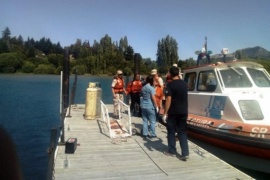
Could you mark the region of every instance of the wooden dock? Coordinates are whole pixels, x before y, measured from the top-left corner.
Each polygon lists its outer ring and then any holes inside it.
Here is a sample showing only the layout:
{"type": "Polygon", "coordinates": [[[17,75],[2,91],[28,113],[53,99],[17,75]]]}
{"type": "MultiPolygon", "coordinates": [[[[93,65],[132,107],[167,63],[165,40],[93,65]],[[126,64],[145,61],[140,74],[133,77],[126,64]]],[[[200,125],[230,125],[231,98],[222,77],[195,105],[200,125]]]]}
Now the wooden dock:
{"type": "MultiPolygon", "coordinates": [[[[117,180],[124,179],[132,180],[149,179],[153,180],[178,179],[210,179],[221,179],[236,180],[252,179],[252,178],[221,160],[189,141],[190,157],[187,161],[182,161],[174,157],[164,156],[163,151],[167,150],[166,128],[163,126],[158,126],[156,129],[157,138],[144,140],[141,136],[135,135],[131,137],[110,139],[106,125],[101,119],[93,120],[85,120],[83,116],[85,109],[85,105],[76,105],[71,108],[70,114],[72,117],[65,117],[65,140],[72,138],[77,138],[78,145],[74,154],[65,154],[65,146],[57,146],[54,173],[55,180],[62,180],[70,179],[74,180],[89,179],[117,180]]],[[[141,129],[142,122],[141,118],[132,117],[132,122],[137,129],[141,129]]],[[[112,105],[107,105],[110,112],[112,112],[112,105]]],[[[178,152],[180,152],[179,143],[177,143],[178,152]]]]}

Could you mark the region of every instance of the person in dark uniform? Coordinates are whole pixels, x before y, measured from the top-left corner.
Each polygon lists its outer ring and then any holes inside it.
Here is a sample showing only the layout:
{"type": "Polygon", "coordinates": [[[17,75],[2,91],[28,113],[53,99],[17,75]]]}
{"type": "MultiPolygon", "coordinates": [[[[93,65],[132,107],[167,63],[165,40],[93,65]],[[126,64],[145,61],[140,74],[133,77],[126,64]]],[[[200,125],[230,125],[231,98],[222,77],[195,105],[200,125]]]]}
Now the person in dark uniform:
{"type": "Polygon", "coordinates": [[[167,130],[168,150],[163,153],[169,156],[176,156],[176,147],[175,134],[177,128],[177,132],[181,149],[181,156],[177,158],[181,160],[187,160],[189,157],[189,153],[187,137],[187,126],[188,104],[188,94],[187,92],[188,88],[186,82],[180,79],[179,74],[179,68],[174,66],[170,68],[169,72],[172,77],[172,82],[167,85],[165,92],[166,99],[165,104],[164,115],[162,119],[167,125],[167,130]]]}

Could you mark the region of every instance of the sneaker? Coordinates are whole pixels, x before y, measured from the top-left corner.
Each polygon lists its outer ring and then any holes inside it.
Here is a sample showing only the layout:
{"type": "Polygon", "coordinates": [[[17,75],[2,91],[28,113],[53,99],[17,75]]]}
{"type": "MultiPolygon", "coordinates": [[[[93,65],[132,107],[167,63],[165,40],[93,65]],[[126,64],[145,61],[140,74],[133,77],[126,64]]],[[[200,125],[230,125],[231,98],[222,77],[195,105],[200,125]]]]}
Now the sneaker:
{"type": "Polygon", "coordinates": [[[170,153],[166,151],[162,152],[165,154],[163,155],[174,157],[177,155],[170,153]]]}
{"type": "Polygon", "coordinates": [[[147,136],[151,139],[152,138],[157,138],[156,134],[155,136],[149,136],[151,135],[147,136]]]}
{"type": "Polygon", "coordinates": [[[189,159],[189,156],[179,156],[178,159],[183,161],[187,161],[185,160],[189,159]]]}
{"type": "Polygon", "coordinates": [[[143,137],[143,140],[146,140],[148,136],[146,135],[141,136],[143,137]]]}

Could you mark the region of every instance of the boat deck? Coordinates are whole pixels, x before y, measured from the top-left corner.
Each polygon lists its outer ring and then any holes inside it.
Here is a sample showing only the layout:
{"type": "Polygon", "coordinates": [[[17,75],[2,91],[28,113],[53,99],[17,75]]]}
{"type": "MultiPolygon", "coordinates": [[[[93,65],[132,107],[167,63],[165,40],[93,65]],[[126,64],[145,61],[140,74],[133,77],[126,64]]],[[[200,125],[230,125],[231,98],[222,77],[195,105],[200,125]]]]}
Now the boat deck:
{"type": "MultiPolygon", "coordinates": [[[[65,146],[58,146],[57,148],[54,171],[54,176],[56,180],[67,179],[101,179],[112,180],[127,179],[131,180],[146,179],[193,179],[229,179],[227,180],[236,179],[253,179],[252,178],[221,160],[189,141],[190,157],[187,161],[182,161],[174,157],[164,156],[163,151],[167,150],[166,129],[164,126],[158,126],[156,129],[157,138],[144,140],[141,136],[135,135],[131,137],[110,139],[106,125],[101,119],[93,120],[85,120],[83,116],[85,110],[85,106],[80,104],[72,107],[70,113],[71,117],[65,117],[65,140],[72,138],[77,138],[77,148],[74,154],[65,154],[65,146]]],[[[137,129],[141,129],[142,119],[136,117],[132,117],[132,122],[137,129]]],[[[111,113],[113,105],[106,105],[111,113]]],[[[179,153],[179,143],[177,143],[177,148],[179,153]]]]}

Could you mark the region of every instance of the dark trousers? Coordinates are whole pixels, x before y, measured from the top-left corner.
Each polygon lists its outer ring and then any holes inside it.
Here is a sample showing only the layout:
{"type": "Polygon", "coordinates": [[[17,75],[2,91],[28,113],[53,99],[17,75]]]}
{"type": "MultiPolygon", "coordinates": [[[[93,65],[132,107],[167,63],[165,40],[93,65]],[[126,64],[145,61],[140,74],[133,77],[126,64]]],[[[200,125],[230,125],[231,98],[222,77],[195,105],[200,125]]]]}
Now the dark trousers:
{"type": "Polygon", "coordinates": [[[135,111],[135,105],[136,103],[139,107],[139,115],[141,115],[140,100],[140,92],[136,93],[130,93],[131,100],[131,104],[130,107],[131,113],[133,112],[137,113],[135,111]]]}
{"type": "Polygon", "coordinates": [[[175,154],[176,152],[176,147],[175,134],[177,129],[177,133],[179,140],[181,151],[181,155],[184,156],[188,156],[189,154],[188,144],[187,137],[187,114],[175,115],[170,115],[169,113],[167,123],[167,132],[168,148],[168,152],[175,154]]]}

